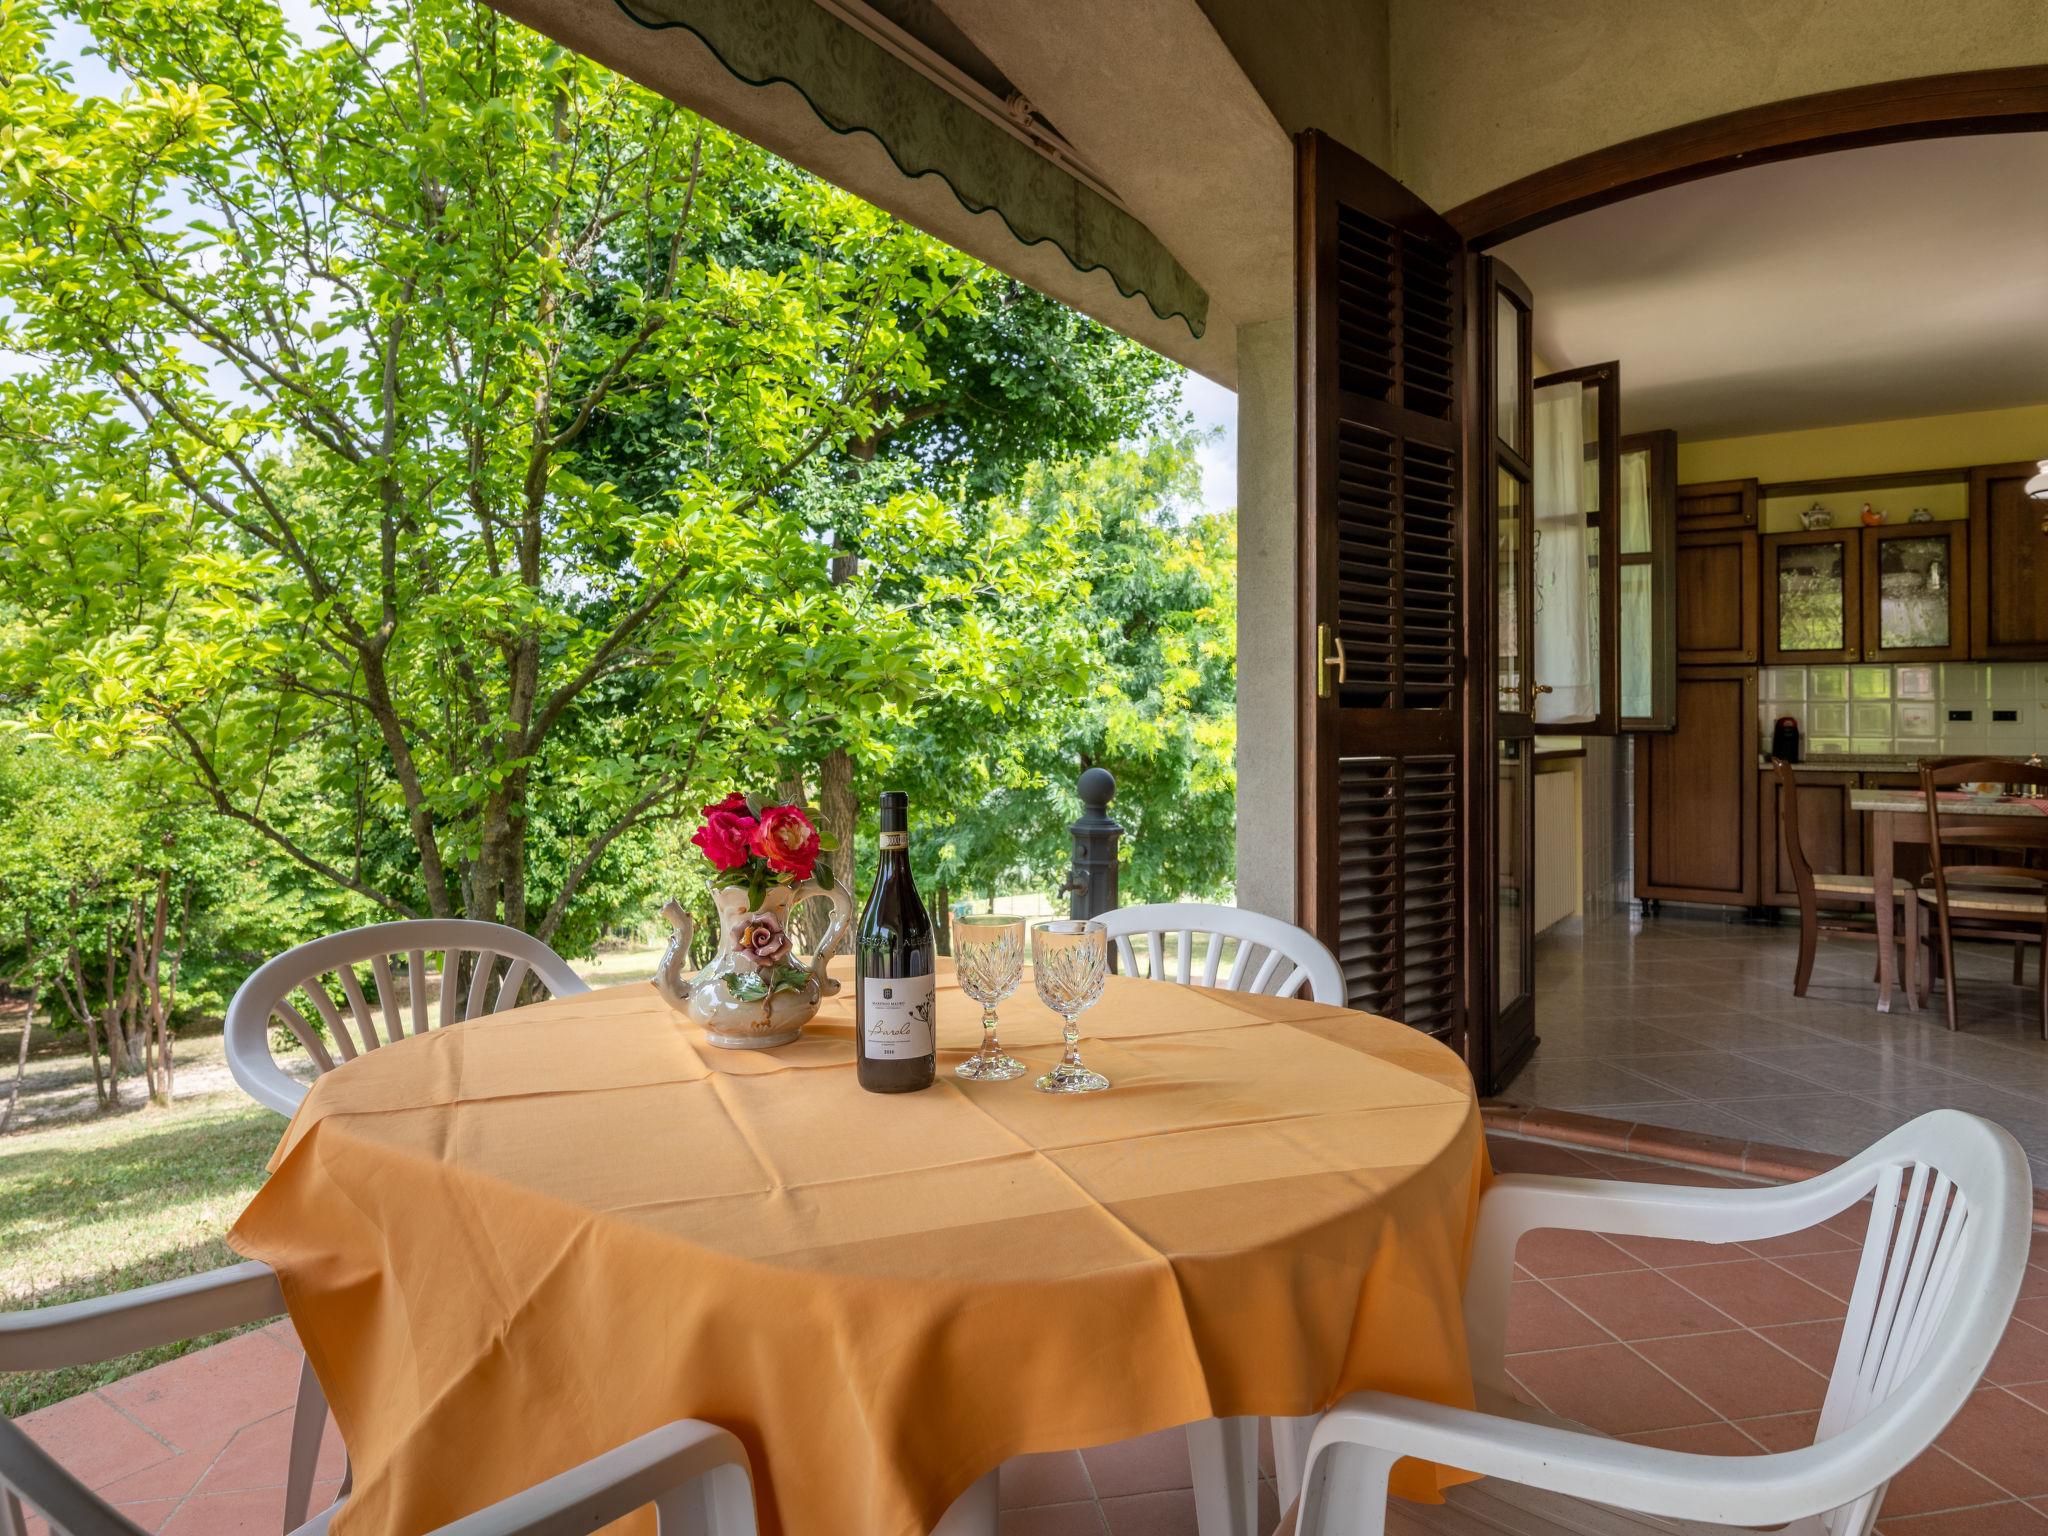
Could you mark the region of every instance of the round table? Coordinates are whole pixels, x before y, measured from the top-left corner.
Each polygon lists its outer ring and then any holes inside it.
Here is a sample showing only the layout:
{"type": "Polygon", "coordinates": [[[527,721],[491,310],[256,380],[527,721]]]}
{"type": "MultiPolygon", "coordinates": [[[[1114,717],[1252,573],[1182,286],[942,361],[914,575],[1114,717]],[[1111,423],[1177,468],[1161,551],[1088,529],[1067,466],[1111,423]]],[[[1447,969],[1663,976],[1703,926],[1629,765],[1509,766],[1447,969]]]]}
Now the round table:
{"type": "MultiPolygon", "coordinates": [[[[1401,1024],[1328,1006],[1116,977],[1083,1022],[1084,1057],[1117,1085],[1092,1097],[1040,1095],[1029,1082],[962,1083],[950,1071],[978,1038],[978,1009],[941,973],[939,1083],[915,1095],[868,1095],[855,1084],[849,986],[792,1046],[766,1053],[717,1050],[643,983],[600,989],[397,1041],[319,1079],[229,1241],[278,1269],[288,1307],[350,1449],[355,1487],[333,1530],[403,1534],[442,1524],[672,1419],[698,1417],[734,1430],[751,1453],[763,1530],[801,1536],[923,1536],[960,1492],[1011,1455],[1100,1444],[1207,1417],[1303,1415],[1366,1386],[1470,1405],[1459,1292],[1487,1160],[1470,1078],[1452,1052],[1401,1024]]],[[[1003,1008],[1003,1042],[1037,1071],[1056,1060],[1059,1025],[1027,983],[1003,1008]]],[[[1436,1469],[1409,1466],[1409,1493],[1433,1492],[1436,1469]]]]}

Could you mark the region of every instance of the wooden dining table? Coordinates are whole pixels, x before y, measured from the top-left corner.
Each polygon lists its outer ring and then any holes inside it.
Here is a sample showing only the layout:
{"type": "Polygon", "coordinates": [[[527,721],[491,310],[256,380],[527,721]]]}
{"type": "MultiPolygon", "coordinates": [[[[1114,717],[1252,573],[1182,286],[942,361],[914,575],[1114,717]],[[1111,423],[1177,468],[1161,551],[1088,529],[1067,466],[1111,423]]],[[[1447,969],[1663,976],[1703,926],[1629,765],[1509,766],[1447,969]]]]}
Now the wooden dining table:
{"type": "MultiPolygon", "coordinates": [[[[641,982],[556,999],[389,1043],[320,1077],[298,1111],[230,1244],[270,1264],[349,1451],[354,1488],[331,1526],[337,1536],[402,1536],[447,1522],[669,1421],[696,1417],[729,1429],[746,1445],[766,1536],[921,1536],[1011,1456],[1118,1441],[1176,1425],[1234,1426],[1237,1465],[1257,1418],[1305,1416],[1365,1387],[1471,1406],[1460,1293],[1488,1161],[1472,1081],[1455,1053],[1405,1025],[1327,1005],[1115,976],[1082,1021],[1084,1059],[1113,1080],[1108,1092],[1068,1097],[953,1074],[980,1034],[979,1009],[943,968],[938,993],[939,1081],[922,1093],[866,1094],[854,1079],[850,987],[828,1001],[800,1041],[773,1051],[720,1050],[641,982]]],[[[1002,1042],[1036,1070],[1058,1060],[1061,1026],[1026,984],[1002,1009],[1002,1042]]],[[[1396,1489],[1426,1499],[1463,1474],[1404,1461],[1396,1489]]]]}
{"type": "MultiPolygon", "coordinates": [[[[1890,890],[1896,863],[1895,848],[1901,844],[1925,844],[1930,841],[1925,795],[1918,791],[1868,789],[1852,791],[1849,806],[1871,818],[1872,841],[1871,878],[1874,892],[1890,890]]],[[[1974,843],[2021,848],[2048,847],[2048,808],[2039,800],[2011,796],[1967,794],[1944,799],[1942,814],[1945,827],[1951,821],[1975,829],[1974,843]]],[[[1894,953],[1895,931],[1893,902],[1881,899],[1875,901],[1879,971],[1878,1011],[1889,1013],[1893,988],[1897,980],[1894,953]]]]}

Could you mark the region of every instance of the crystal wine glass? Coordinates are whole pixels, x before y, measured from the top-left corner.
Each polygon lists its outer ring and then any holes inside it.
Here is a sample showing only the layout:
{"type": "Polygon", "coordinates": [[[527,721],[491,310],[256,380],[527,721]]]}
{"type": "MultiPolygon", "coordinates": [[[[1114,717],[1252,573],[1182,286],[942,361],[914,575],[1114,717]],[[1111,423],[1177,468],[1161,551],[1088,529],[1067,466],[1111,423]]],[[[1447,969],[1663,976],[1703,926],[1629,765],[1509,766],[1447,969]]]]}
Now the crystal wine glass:
{"type": "Polygon", "coordinates": [[[963,991],[982,1006],[983,1039],[978,1050],[955,1067],[956,1076],[969,1080],[1004,1081],[1019,1077],[1028,1070],[1024,1063],[1004,1053],[996,1036],[997,1019],[996,1004],[1011,995],[1020,983],[1024,948],[1024,921],[1020,918],[984,912],[953,917],[953,944],[956,972],[963,991]]]}
{"type": "Polygon", "coordinates": [[[1054,1093],[1083,1093],[1109,1089],[1110,1079],[1080,1063],[1077,1016],[1100,999],[1107,977],[1106,927],[1095,921],[1057,920],[1036,924],[1032,930],[1034,982],[1041,1001],[1063,1017],[1065,1050],[1060,1064],[1034,1082],[1037,1090],[1054,1093]]]}

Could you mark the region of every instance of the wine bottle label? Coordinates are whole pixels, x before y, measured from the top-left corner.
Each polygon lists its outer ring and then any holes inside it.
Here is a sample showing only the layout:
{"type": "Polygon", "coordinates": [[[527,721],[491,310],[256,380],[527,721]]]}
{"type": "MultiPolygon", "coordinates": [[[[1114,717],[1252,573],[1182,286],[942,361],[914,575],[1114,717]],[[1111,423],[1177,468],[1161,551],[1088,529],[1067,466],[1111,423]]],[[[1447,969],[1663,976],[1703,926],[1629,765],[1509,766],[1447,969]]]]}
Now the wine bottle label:
{"type": "Polygon", "coordinates": [[[897,831],[884,831],[879,834],[879,846],[882,850],[901,849],[907,848],[907,832],[897,831]]]}
{"type": "Polygon", "coordinates": [[[891,1060],[914,1059],[934,1054],[933,1022],[935,977],[928,975],[908,978],[869,977],[863,981],[864,1047],[869,1059],[891,1060]]]}

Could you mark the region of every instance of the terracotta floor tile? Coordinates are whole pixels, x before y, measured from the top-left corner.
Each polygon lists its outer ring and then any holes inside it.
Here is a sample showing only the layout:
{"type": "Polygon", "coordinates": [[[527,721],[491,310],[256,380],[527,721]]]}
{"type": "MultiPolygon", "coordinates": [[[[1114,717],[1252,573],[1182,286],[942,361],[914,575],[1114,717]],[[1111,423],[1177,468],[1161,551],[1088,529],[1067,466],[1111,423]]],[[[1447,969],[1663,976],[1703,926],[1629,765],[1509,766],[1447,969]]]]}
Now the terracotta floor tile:
{"type": "Polygon", "coordinates": [[[1782,1268],[1845,1303],[1852,1293],[1861,1259],[1861,1249],[1781,1257],[1772,1260],[1782,1268]]]}
{"type": "Polygon", "coordinates": [[[172,1448],[130,1419],[96,1392],[75,1397],[25,1416],[19,1423],[24,1432],[78,1479],[96,1489],[168,1460],[174,1453],[172,1448]]]}
{"type": "Polygon", "coordinates": [[[1092,1498],[1092,1491],[1078,1451],[1065,1451],[1018,1457],[1004,1463],[999,1475],[999,1504],[1006,1509],[1066,1503],[1092,1498]]]}
{"type": "Polygon", "coordinates": [[[1817,1409],[1799,1412],[1737,1420],[1735,1426],[1771,1453],[1803,1448],[1814,1443],[1819,1415],[1817,1409]]]}
{"type": "Polygon", "coordinates": [[[282,1488],[211,1495],[197,1495],[184,1501],[161,1529],[165,1536],[276,1536],[282,1521],[283,1493],[282,1488]]]}
{"type": "Polygon", "coordinates": [[[2048,1331],[2048,1295],[2035,1297],[2023,1297],[2015,1304],[2014,1317],[2048,1331]]]}
{"type": "Polygon", "coordinates": [[[1840,1345],[1843,1328],[1842,1322],[1835,1320],[1817,1322],[1775,1325],[1754,1330],[1762,1337],[1824,1375],[1831,1374],[1840,1345]]]}
{"type": "Polygon", "coordinates": [[[1715,1422],[1666,1430],[1640,1432],[1618,1437],[1635,1443],[1694,1454],[1730,1456],[1763,1454],[1757,1444],[1729,1423],[1715,1422]]]}
{"type": "Polygon", "coordinates": [[[1195,1501],[1191,1490],[1182,1489],[1116,1497],[1104,1497],[1101,1502],[1104,1520],[1111,1536],[1197,1536],[1195,1501]]]}
{"type": "Polygon", "coordinates": [[[1818,1409],[1826,1394],[1826,1379],[1750,1333],[1739,1331],[1643,1341],[1635,1346],[1641,1354],[1722,1415],[1734,1419],[1818,1409]]]}
{"type": "Polygon", "coordinates": [[[2007,1390],[2048,1412],[2048,1383],[2033,1383],[2010,1386],[2007,1390]]]}
{"type": "Polygon", "coordinates": [[[1130,1440],[1081,1452],[1097,1497],[1103,1498],[1188,1488],[1191,1478],[1185,1429],[1177,1427],[1130,1440]]]}
{"type": "Polygon", "coordinates": [[[2048,1495],[2048,1456],[2042,1449],[2048,1445],[2048,1413],[1999,1388],[1983,1388],[1974,1393],[1937,1443],[1965,1465],[2020,1498],[2048,1495]]]}
{"type": "Polygon", "coordinates": [[[1924,1515],[1881,1519],[1877,1528],[1878,1536],[2044,1536],[2048,1531],[2048,1516],[2021,1502],[2007,1502],[1979,1508],[1924,1515]]]}
{"type": "Polygon", "coordinates": [[[1517,1357],[1510,1367],[1514,1379],[1549,1411],[1608,1434],[1619,1435],[1705,1423],[1717,1417],[1712,1410],[1624,1346],[1615,1343],[1517,1357]]]}
{"type": "Polygon", "coordinates": [[[97,1491],[112,1504],[164,1498],[178,1500],[191,1493],[227,1443],[225,1437],[220,1442],[177,1454],[100,1487],[97,1491]]]}
{"type": "Polygon", "coordinates": [[[2010,1323],[1998,1349],[1985,1373],[1985,1381],[2001,1384],[2048,1382],[2048,1332],[2016,1318],[2010,1323]]]}
{"type": "Polygon", "coordinates": [[[1506,1348],[1510,1353],[1543,1350],[1609,1341],[1602,1329],[1540,1281],[1515,1281],[1510,1284],[1506,1348]]]}
{"type": "Polygon", "coordinates": [[[1615,1235],[1607,1239],[1648,1266],[1659,1268],[1677,1267],[1701,1263],[1726,1262],[1743,1256],[1742,1250],[1731,1245],[1666,1238],[1615,1235]]]}
{"type": "Polygon", "coordinates": [[[115,1509],[145,1531],[159,1532],[179,1506],[180,1500],[174,1496],[166,1498],[120,1502],[115,1502],[115,1509]]]}
{"type": "Polygon", "coordinates": [[[1554,1144],[1488,1136],[1488,1147],[1494,1170],[1499,1173],[1520,1172],[1575,1176],[1592,1176],[1595,1171],[1593,1165],[1575,1151],[1554,1144]]]}
{"type": "Polygon", "coordinates": [[[221,1426],[247,1424],[293,1404],[301,1363],[296,1352],[259,1330],[159,1365],[103,1389],[110,1401],[175,1447],[182,1449],[219,1441],[221,1426]]]}
{"type": "Polygon", "coordinates": [[[2005,1492],[1937,1447],[1928,1449],[1891,1481],[1881,1511],[1884,1519],[2000,1502],[2005,1492]]]}
{"type": "MultiPolygon", "coordinates": [[[[293,1413],[288,1408],[242,1428],[220,1453],[198,1487],[200,1492],[210,1494],[283,1486],[287,1472],[293,1413]]],[[[338,1430],[330,1417],[324,1427],[320,1458],[316,1466],[316,1477],[338,1476],[343,1463],[343,1447],[338,1430]]]]}
{"type": "Polygon", "coordinates": [[[1068,1504],[1001,1511],[998,1527],[999,1536],[1105,1536],[1106,1529],[1100,1512],[1093,1500],[1068,1504]]]}
{"type": "Polygon", "coordinates": [[[1541,1229],[1524,1234],[1516,1251],[1516,1261],[1533,1276],[1545,1278],[1643,1268],[1641,1263],[1601,1236],[1589,1233],[1551,1229],[1541,1229]]]}
{"type": "Polygon", "coordinates": [[[1781,1258],[1814,1253],[1860,1250],[1860,1240],[1850,1238],[1824,1225],[1818,1225],[1808,1229],[1772,1238],[1748,1241],[1741,1245],[1760,1257],[1781,1258]]]}
{"type": "Polygon", "coordinates": [[[1549,1282],[1555,1291],[1615,1336],[1626,1341],[1674,1335],[1724,1331],[1735,1325],[1725,1314],[1655,1270],[1637,1270],[1611,1274],[1560,1278],[1549,1282]]]}
{"type": "Polygon", "coordinates": [[[1769,1262],[1757,1258],[1718,1265],[1691,1266],[1671,1273],[1676,1281],[1748,1327],[1842,1317],[1846,1310],[1840,1301],[1769,1262]]]}

